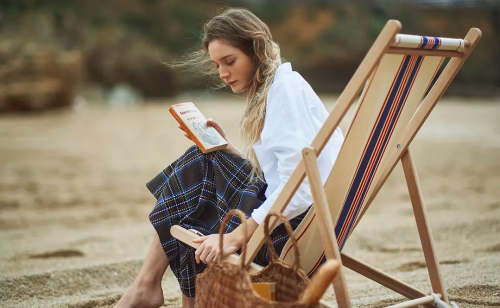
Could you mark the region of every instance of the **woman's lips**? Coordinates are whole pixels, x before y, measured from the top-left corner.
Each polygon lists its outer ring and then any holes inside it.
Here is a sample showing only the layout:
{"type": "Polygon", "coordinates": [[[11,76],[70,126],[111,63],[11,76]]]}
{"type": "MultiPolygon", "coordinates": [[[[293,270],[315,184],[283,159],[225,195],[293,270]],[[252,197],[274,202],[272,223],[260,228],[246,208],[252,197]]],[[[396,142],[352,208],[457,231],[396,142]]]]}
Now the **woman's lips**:
{"type": "Polygon", "coordinates": [[[228,85],[232,86],[233,85],[238,81],[236,79],[235,81],[229,82],[228,81],[228,85]]]}

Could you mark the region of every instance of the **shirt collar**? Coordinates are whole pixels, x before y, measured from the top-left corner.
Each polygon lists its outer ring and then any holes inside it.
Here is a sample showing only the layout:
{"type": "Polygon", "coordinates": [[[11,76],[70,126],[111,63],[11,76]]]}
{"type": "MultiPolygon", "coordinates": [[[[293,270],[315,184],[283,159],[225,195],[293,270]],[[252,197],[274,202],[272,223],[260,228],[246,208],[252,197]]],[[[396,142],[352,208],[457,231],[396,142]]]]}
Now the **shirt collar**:
{"type": "Polygon", "coordinates": [[[291,73],[292,71],[292,67],[290,62],[287,62],[282,64],[277,68],[275,76],[273,81],[274,81],[278,78],[285,74],[291,73]]]}

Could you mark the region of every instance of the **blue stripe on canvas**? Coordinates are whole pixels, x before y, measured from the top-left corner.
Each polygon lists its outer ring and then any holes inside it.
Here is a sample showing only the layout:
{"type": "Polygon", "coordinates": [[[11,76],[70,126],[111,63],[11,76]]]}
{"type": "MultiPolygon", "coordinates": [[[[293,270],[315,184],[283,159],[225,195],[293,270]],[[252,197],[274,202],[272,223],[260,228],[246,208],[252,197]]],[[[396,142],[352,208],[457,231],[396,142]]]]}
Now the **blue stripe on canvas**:
{"type": "Polygon", "coordinates": [[[432,48],[430,49],[437,49],[437,48],[439,45],[440,39],[438,37],[434,37],[434,44],[432,48]]]}
{"type": "Polygon", "coordinates": [[[368,143],[368,146],[363,156],[359,167],[355,175],[353,183],[349,191],[343,207],[337,224],[335,230],[337,238],[346,222],[351,206],[355,206],[353,215],[348,223],[347,230],[339,247],[341,251],[354,223],[374,175],[376,170],[375,166],[377,166],[388,143],[390,135],[396,124],[400,112],[404,105],[408,93],[414,80],[423,57],[419,56],[414,65],[409,77],[406,82],[402,84],[404,76],[409,67],[410,60],[413,56],[406,56],[403,61],[403,65],[397,77],[388,99],[384,106],[380,117],[378,121],[375,125],[375,129],[368,143]],[[404,88],[398,102],[395,101],[398,91],[402,85],[404,88]],[[389,127],[385,135],[381,136],[384,127],[387,121],[390,121],[389,127]],[[389,119],[389,113],[396,102],[396,111],[389,119]],[[375,154],[375,162],[372,166],[371,170],[367,170],[370,162],[375,154]],[[375,153],[375,149],[380,138],[383,138],[382,143],[377,152],[375,153]],[[363,179],[366,172],[369,172],[369,177],[362,188],[363,179]],[[361,196],[354,205],[357,193],[360,189],[362,189],[361,196]]]}
{"type": "Polygon", "coordinates": [[[428,42],[428,38],[426,36],[422,36],[423,41],[419,48],[425,48],[425,46],[426,46],[428,42]]]}

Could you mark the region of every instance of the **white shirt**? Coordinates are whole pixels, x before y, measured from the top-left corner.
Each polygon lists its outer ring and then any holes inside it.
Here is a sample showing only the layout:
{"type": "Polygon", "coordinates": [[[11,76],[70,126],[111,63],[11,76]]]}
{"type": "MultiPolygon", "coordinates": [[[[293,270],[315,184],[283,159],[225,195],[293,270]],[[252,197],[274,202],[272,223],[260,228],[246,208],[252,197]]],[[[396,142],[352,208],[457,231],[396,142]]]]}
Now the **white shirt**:
{"type": "MultiPolygon", "coordinates": [[[[253,147],[268,186],[265,193],[266,201],[258,208],[253,211],[252,216],[257,223],[261,223],[302,157],[302,148],[310,146],[317,133],[329,115],[324,105],[311,87],[298,72],[292,71],[291,63],[284,63],[279,66],[268,94],[264,126],[259,140],[253,147]]],[[[344,138],[341,130],[337,127],[318,159],[319,168],[323,184],[325,183],[341,148],[344,138]]],[[[284,211],[284,214],[289,220],[303,213],[313,203],[307,176],[284,211]]]]}

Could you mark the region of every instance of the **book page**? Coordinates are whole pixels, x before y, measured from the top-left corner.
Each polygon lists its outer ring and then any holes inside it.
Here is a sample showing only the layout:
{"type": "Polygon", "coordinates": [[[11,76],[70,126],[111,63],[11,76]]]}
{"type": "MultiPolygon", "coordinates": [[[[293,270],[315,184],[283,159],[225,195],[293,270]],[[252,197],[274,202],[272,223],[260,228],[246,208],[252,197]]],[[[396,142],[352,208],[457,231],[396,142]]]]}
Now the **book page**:
{"type": "Polygon", "coordinates": [[[181,104],[174,105],[170,108],[172,108],[186,127],[189,130],[195,135],[198,140],[207,151],[211,148],[216,147],[227,144],[224,138],[218,133],[216,129],[211,126],[206,125],[206,119],[200,111],[196,107],[193,103],[183,103],[181,104]]]}

